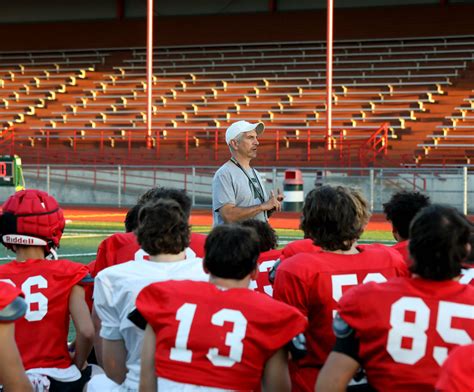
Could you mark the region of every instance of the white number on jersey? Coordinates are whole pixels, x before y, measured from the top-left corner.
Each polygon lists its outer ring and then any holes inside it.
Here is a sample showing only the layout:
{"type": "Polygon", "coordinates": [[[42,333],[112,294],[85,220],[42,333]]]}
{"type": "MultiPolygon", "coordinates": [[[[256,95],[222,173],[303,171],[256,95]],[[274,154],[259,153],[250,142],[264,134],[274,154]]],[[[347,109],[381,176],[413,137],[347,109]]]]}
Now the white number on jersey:
{"type": "MultiPolygon", "coordinates": [[[[277,260],[268,260],[270,261],[265,261],[260,264],[259,267],[259,272],[267,272],[267,274],[274,265],[276,261],[277,260]]],[[[263,288],[264,292],[270,296],[273,296],[273,287],[270,285],[265,285],[263,288]]],[[[257,287],[257,282],[256,280],[252,280],[249,285],[249,289],[255,290],[257,287]]]]}
{"type": "MultiPolygon", "coordinates": [[[[245,337],[247,326],[247,320],[240,311],[228,309],[223,309],[212,315],[210,322],[214,325],[222,326],[227,322],[233,323],[233,329],[226,334],[225,345],[230,347],[229,356],[223,356],[219,354],[218,348],[210,348],[208,352],[207,357],[214,366],[226,367],[230,367],[241,361],[243,352],[243,344],[242,342],[245,337]]],[[[192,359],[192,350],[187,349],[188,340],[191,327],[197,307],[197,304],[184,303],[178,310],[176,314],[176,319],[179,323],[175,344],[175,347],[171,348],[170,355],[170,359],[172,360],[190,363],[192,359]]]]}
{"type": "Polygon", "coordinates": [[[190,363],[192,359],[192,351],[187,349],[187,344],[190,330],[197,306],[194,304],[184,303],[178,310],[176,314],[176,318],[179,322],[179,324],[176,338],[175,347],[171,348],[170,355],[170,359],[177,361],[185,362],[190,363]]]}
{"type": "Polygon", "coordinates": [[[140,261],[145,260],[149,260],[149,256],[147,252],[146,252],[142,249],[140,249],[136,251],[134,256],[134,260],[140,261]]]}
{"type": "MultiPolygon", "coordinates": [[[[413,297],[403,297],[392,304],[390,316],[390,322],[391,328],[388,335],[387,346],[387,351],[395,362],[411,365],[415,364],[427,354],[427,345],[428,339],[427,332],[429,328],[430,310],[426,304],[421,298],[413,297]],[[410,348],[406,348],[402,347],[402,343],[405,337],[410,339],[410,348]],[[414,315],[414,321],[406,321],[406,312],[412,312],[414,315]]],[[[472,343],[469,335],[466,331],[451,327],[452,319],[457,318],[474,319],[474,306],[443,301],[440,301],[438,307],[436,330],[440,337],[447,343],[459,345],[468,344],[472,343]]],[[[448,354],[448,349],[445,347],[434,347],[433,352],[428,354],[433,356],[437,363],[441,366],[448,354]]]]}
{"type": "MultiPolygon", "coordinates": [[[[356,274],[343,274],[339,275],[332,275],[331,278],[332,293],[333,299],[337,302],[340,300],[343,294],[343,287],[348,286],[355,286],[359,284],[358,279],[356,274]]],[[[368,273],[365,277],[361,283],[374,282],[385,282],[388,280],[380,273],[368,273]]],[[[337,311],[333,309],[333,317],[336,315],[337,311]]]]}
{"type": "MultiPolygon", "coordinates": [[[[48,287],[48,282],[43,276],[39,275],[37,276],[30,277],[21,285],[21,289],[25,295],[25,300],[28,306],[27,311],[25,315],[26,320],[31,321],[39,321],[43,319],[46,315],[48,310],[48,301],[47,297],[42,294],[38,292],[32,292],[32,287],[36,286],[40,289],[44,289],[48,287]],[[35,304],[35,310],[32,310],[33,304],[35,304]]],[[[1,281],[8,283],[15,286],[14,282],[9,279],[2,279],[1,281]]]]}
{"type": "Polygon", "coordinates": [[[471,282],[474,278],[474,268],[467,268],[461,270],[461,277],[459,281],[459,283],[464,284],[470,284],[471,282]]]}

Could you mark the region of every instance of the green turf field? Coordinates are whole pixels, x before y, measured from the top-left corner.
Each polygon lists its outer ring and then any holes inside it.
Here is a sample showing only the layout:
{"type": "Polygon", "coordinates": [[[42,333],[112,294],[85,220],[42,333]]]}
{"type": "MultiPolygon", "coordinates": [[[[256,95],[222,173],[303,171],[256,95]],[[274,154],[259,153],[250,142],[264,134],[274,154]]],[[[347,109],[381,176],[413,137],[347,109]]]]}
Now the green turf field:
{"type": "MultiPolygon", "coordinates": [[[[67,224],[66,229],[61,241],[61,247],[59,250],[59,256],[83,263],[87,263],[95,259],[96,250],[100,242],[109,235],[116,232],[123,231],[123,224],[119,222],[115,223],[107,222],[78,222],[72,222],[67,224]]],[[[391,233],[386,231],[367,231],[362,237],[360,242],[381,242],[389,244],[394,243],[391,233]]],[[[280,229],[276,229],[279,239],[279,243],[281,247],[285,245],[289,242],[303,237],[301,230],[280,229]]],[[[0,265],[14,258],[14,254],[2,247],[0,251],[0,265]]],[[[194,226],[192,231],[200,233],[207,233],[211,230],[209,226],[194,226]]]]}

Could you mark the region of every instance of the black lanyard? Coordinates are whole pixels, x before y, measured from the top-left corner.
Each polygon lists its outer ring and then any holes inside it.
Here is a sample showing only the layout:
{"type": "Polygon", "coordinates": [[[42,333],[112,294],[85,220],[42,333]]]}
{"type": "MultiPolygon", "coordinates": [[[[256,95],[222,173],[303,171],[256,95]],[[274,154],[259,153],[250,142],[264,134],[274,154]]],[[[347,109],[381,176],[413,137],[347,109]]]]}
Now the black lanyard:
{"type": "Polygon", "coordinates": [[[230,160],[233,163],[239,168],[240,168],[245,175],[249,180],[252,189],[257,196],[259,200],[263,203],[265,202],[263,188],[256,173],[254,169],[252,167],[253,174],[258,184],[260,189],[259,189],[255,186],[254,182],[250,177],[243,167],[232,157],[230,160]]]}

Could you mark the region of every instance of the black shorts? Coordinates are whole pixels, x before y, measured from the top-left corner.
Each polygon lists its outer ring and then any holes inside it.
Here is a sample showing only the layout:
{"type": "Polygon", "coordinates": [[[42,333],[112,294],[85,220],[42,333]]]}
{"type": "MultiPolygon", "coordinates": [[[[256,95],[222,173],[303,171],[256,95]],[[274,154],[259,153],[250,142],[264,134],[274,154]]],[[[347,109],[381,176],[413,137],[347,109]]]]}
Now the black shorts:
{"type": "Polygon", "coordinates": [[[86,384],[91,378],[92,368],[91,366],[87,366],[84,370],[81,371],[81,378],[75,381],[69,382],[62,382],[49,377],[48,378],[50,381],[50,387],[49,392],[81,392],[86,384]]]}

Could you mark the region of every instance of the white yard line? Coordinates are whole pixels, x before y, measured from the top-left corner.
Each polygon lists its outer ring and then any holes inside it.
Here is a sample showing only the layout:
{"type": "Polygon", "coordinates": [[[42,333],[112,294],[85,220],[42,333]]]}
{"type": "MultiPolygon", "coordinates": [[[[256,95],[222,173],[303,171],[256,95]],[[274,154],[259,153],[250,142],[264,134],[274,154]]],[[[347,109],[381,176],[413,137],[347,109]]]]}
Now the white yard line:
{"type": "Polygon", "coordinates": [[[70,233],[103,233],[107,234],[111,233],[115,233],[119,232],[118,230],[108,229],[81,229],[77,228],[69,229],[66,228],[65,233],[69,234],[70,233]]]}
{"type": "Polygon", "coordinates": [[[73,233],[69,233],[62,236],[62,239],[74,239],[89,238],[93,238],[104,237],[104,234],[92,234],[94,233],[88,234],[79,233],[77,234],[73,233]]]}

